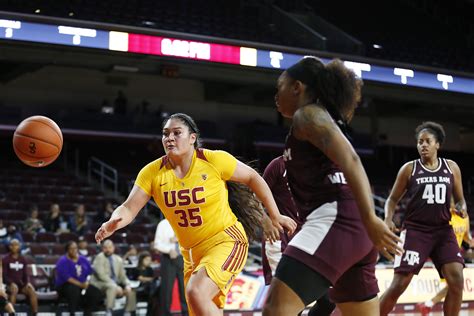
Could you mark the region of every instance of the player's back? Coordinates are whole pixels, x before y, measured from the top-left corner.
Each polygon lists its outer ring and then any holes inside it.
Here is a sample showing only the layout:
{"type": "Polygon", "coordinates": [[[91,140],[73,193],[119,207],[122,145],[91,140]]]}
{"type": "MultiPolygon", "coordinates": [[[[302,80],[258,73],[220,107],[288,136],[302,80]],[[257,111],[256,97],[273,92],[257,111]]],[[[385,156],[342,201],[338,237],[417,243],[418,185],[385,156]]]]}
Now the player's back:
{"type": "Polygon", "coordinates": [[[298,209],[302,212],[303,218],[315,209],[325,203],[333,202],[339,200],[353,199],[352,193],[342,172],[339,167],[335,164],[316,147],[307,141],[300,141],[293,136],[290,131],[286,141],[285,151],[284,155],[285,163],[288,174],[288,181],[298,209]]]}

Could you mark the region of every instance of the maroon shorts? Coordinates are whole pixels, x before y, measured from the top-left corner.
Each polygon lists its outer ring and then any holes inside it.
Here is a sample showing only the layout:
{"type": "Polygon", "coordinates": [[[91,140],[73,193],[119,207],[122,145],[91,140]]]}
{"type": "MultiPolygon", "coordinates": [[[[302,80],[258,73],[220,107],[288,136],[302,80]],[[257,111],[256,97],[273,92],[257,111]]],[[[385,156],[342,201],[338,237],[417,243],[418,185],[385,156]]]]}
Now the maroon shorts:
{"type": "Polygon", "coordinates": [[[425,231],[417,228],[409,227],[403,230],[400,236],[403,242],[404,254],[396,257],[394,263],[395,273],[409,273],[418,274],[421,269],[428,258],[432,260],[441,277],[442,277],[441,269],[444,264],[455,262],[460,262],[464,267],[464,261],[453,230],[451,226],[447,226],[439,228],[425,231]]]}
{"type": "Polygon", "coordinates": [[[361,221],[355,200],[344,200],[336,202],[324,204],[308,215],[302,228],[290,242],[284,253],[303,263],[329,280],[333,286],[330,292],[330,297],[333,302],[338,303],[353,301],[361,301],[378,294],[377,280],[375,276],[375,268],[378,254],[369,238],[361,221]]]}

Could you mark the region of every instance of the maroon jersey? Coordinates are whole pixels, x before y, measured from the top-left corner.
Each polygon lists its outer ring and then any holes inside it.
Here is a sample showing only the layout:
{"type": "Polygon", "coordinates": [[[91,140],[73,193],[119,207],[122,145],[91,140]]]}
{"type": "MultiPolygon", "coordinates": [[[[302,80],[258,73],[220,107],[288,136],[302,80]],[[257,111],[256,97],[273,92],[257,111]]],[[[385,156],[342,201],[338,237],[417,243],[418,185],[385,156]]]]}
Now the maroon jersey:
{"type": "Polygon", "coordinates": [[[266,182],[271,190],[276,203],[281,214],[290,217],[297,222],[298,226],[301,226],[301,220],[299,220],[299,215],[288,184],[287,172],[285,168],[285,164],[283,156],[279,156],[270,162],[266,168],[264,172],[263,177],[266,182]]]}
{"type": "Polygon", "coordinates": [[[446,159],[438,158],[438,166],[434,171],[424,167],[420,159],[414,161],[411,176],[407,188],[407,193],[408,201],[405,218],[404,226],[412,227],[427,228],[431,229],[442,226],[448,226],[451,218],[450,207],[450,203],[454,181],[453,174],[446,159]]]}
{"type": "Polygon", "coordinates": [[[18,258],[14,258],[11,254],[8,254],[3,257],[2,261],[3,275],[3,280],[4,284],[9,285],[12,283],[16,283],[20,290],[29,282],[28,278],[27,269],[27,264],[26,260],[23,256],[19,255],[18,258]]]}
{"type": "Polygon", "coordinates": [[[340,168],[327,157],[317,147],[306,141],[301,141],[295,138],[291,133],[287,137],[284,155],[289,185],[298,209],[301,213],[300,217],[304,219],[307,215],[320,206],[325,203],[341,200],[353,199],[352,193],[340,168]]]}

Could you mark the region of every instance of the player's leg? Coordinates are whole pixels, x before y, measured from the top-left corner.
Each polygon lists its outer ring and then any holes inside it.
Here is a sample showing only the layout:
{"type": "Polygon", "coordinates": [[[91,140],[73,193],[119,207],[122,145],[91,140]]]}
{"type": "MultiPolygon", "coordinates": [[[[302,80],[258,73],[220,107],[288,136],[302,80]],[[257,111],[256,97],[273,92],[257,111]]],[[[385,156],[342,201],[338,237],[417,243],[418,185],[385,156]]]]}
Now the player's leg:
{"type": "Polygon", "coordinates": [[[394,276],[390,286],[383,294],[380,299],[380,314],[384,316],[391,312],[397,302],[398,298],[402,295],[408,286],[414,274],[418,274],[425,262],[432,252],[438,242],[433,234],[434,233],[421,231],[411,228],[407,228],[401,232],[400,237],[402,240],[402,245],[404,249],[404,253],[400,256],[395,256],[394,267],[394,276]]]}
{"type": "Polygon", "coordinates": [[[463,264],[456,262],[451,262],[453,263],[448,263],[442,266],[441,270],[446,280],[448,286],[448,290],[446,296],[443,307],[444,315],[449,316],[453,315],[458,315],[461,307],[463,291],[463,264]]]}
{"type": "Polygon", "coordinates": [[[34,315],[35,314],[38,312],[38,300],[36,292],[34,288],[31,283],[29,283],[22,289],[22,293],[26,295],[28,297],[31,309],[34,315]]]}
{"type": "Polygon", "coordinates": [[[222,310],[217,307],[213,301],[213,297],[217,296],[220,290],[216,283],[209,277],[205,268],[204,267],[192,275],[186,287],[186,295],[189,306],[190,305],[191,309],[195,315],[200,316],[208,315],[211,316],[218,316],[223,315],[222,310]]]}
{"type": "Polygon", "coordinates": [[[437,292],[435,296],[428,300],[423,303],[418,303],[416,306],[422,315],[427,315],[437,303],[441,302],[446,296],[448,291],[448,287],[447,284],[444,284],[446,280],[442,279],[444,286],[442,289],[437,292]]]}
{"type": "Polygon", "coordinates": [[[431,300],[431,306],[433,306],[442,301],[446,296],[448,292],[448,287],[447,285],[439,291],[431,300]]]}
{"type": "Polygon", "coordinates": [[[279,264],[275,276],[272,281],[267,299],[263,311],[263,316],[289,316],[296,315],[300,312],[309,304],[324,295],[331,284],[326,278],[299,261],[291,257],[284,255],[279,264]]]}
{"type": "Polygon", "coordinates": [[[309,310],[308,315],[309,316],[329,316],[334,310],[336,306],[336,304],[332,302],[329,298],[329,296],[327,292],[324,296],[317,300],[316,304],[309,310]]]}
{"type": "Polygon", "coordinates": [[[11,283],[11,284],[7,286],[7,292],[9,296],[8,298],[10,302],[14,305],[16,304],[17,296],[19,291],[18,287],[15,283],[11,283]]]}
{"type": "Polygon", "coordinates": [[[379,303],[377,295],[379,291],[377,280],[375,274],[375,267],[378,257],[378,251],[373,247],[367,254],[347,270],[340,277],[334,285],[329,291],[331,301],[336,303],[343,315],[357,315],[378,316],[380,312],[379,303]]]}
{"type": "Polygon", "coordinates": [[[360,302],[354,302],[338,303],[337,305],[343,316],[377,316],[380,314],[380,310],[378,297],[373,297],[373,298],[360,302]]]}
{"type": "MultiPolygon", "coordinates": [[[[228,228],[223,232],[218,234],[202,243],[192,251],[194,265],[192,272],[186,285],[186,294],[190,315],[206,316],[223,315],[223,311],[226,296],[236,277],[242,270],[246,261],[249,247],[245,232],[242,225],[238,222],[236,224],[228,228]]],[[[189,260],[185,257],[187,266],[189,260]]],[[[187,278],[185,267],[185,282],[187,278]]],[[[189,253],[184,255],[189,258],[189,253]]]]}
{"type": "Polygon", "coordinates": [[[396,304],[398,299],[404,292],[410,283],[413,277],[413,273],[395,273],[391,283],[389,287],[383,294],[380,298],[380,315],[384,316],[391,312],[396,304]]]}

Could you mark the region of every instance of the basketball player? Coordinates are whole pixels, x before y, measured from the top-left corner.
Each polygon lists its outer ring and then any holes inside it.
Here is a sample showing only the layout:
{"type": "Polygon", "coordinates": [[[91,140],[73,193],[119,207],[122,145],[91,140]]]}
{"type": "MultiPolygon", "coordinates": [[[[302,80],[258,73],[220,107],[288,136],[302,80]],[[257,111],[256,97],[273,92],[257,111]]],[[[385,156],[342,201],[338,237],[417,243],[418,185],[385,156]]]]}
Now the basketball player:
{"type": "MultiPolygon", "coordinates": [[[[162,141],[166,155],[146,165],[140,172],[128,199],[114,211],[110,219],[102,225],[96,234],[96,240],[99,242],[117,230],[129,224],[152,196],[170,223],[178,239],[184,262],[184,280],[190,315],[204,315],[208,316],[223,315],[223,311],[226,295],[238,273],[243,269],[248,251],[248,239],[243,227],[233,212],[256,212],[253,208],[244,207],[240,210],[230,210],[226,180],[247,184],[263,203],[268,211],[273,225],[281,231],[285,228],[291,233],[296,229],[296,223],[288,217],[280,215],[270,190],[261,176],[254,170],[224,151],[213,151],[199,148],[199,131],[193,119],[185,114],[177,113],[164,120],[162,141]]],[[[258,221],[253,223],[255,227],[262,225],[258,221]]]]}
{"type": "MultiPolygon", "coordinates": [[[[455,234],[458,246],[461,248],[463,241],[467,243],[471,248],[473,245],[473,240],[471,235],[470,228],[469,216],[463,218],[456,213],[454,201],[455,200],[451,199],[451,205],[450,209],[451,213],[451,219],[450,223],[452,227],[455,234]]],[[[424,316],[429,314],[434,306],[446,297],[448,290],[448,288],[446,284],[435,296],[426,302],[417,304],[417,308],[421,313],[424,316]]],[[[442,282],[445,283],[445,279],[441,279],[442,282]]]]}
{"type": "Polygon", "coordinates": [[[344,315],[379,315],[377,280],[375,276],[375,265],[378,254],[373,244],[388,257],[392,257],[389,253],[402,253],[397,243],[399,239],[375,214],[370,185],[360,159],[344,134],[346,123],[350,121],[360,97],[362,81],[339,60],[335,60],[326,65],[314,57],[306,57],[282,73],[277,82],[278,91],[275,98],[278,111],[284,116],[293,119],[284,154],[289,185],[301,218],[305,220],[302,228],[289,243],[279,263],[269,291],[269,296],[264,307],[263,315],[280,316],[297,315],[305,306],[321,297],[332,284],[330,295],[331,301],[335,302],[344,315]]]}
{"type": "Polygon", "coordinates": [[[392,310],[398,299],[408,286],[414,274],[418,274],[429,256],[432,260],[441,276],[446,279],[448,289],[443,308],[445,316],[458,315],[461,307],[463,287],[463,272],[464,262],[453,230],[449,223],[451,218],[450,207],[450,200],[453,195],[456,213],[463,217],[467,216],[460,169],[454,161],[438,157],[438,151],[442,145],[445,138],[444,128],[440,124],[433,122],[424,122],[415,129],[415,135],[420,159],[408,162],[402,166],[398,174],[394,185],[385,205],[386,222],[391,228],[395,229],[392,219],[396,205],[406,193],[409,200],[407,205],[405,219],[401,236],[403,241],[404,255],[396,257],[394,265],[394,275],[391,285],[382,296],[380,305],[381,315],[386,315],[392,310]]]}
{"type": "MultiPolygon", "coordinates": [[[[302,225],[295,203],[292,197],[287,178],[287,173],[283,156],[279,156],[271,161],[265,169],[263,176],[273,194],[276,203],[281,214],[288,216],[294,220],[298,225],[296,231],[299,231],[302,225]]],[[[286,232],[280,233],[280,240],[274,241],[262,240],[262,255],[263,261],[262,263],[265,281],[265,285],[269,285],[274,274],[279,261],[291,238],[286,232]]],[[[335,308],[335,304],[330,301],[327,292],[324,296],[317,300],[317,303],[308,311],[308,316],[319,316],[330,315],[335,308]]]]}

